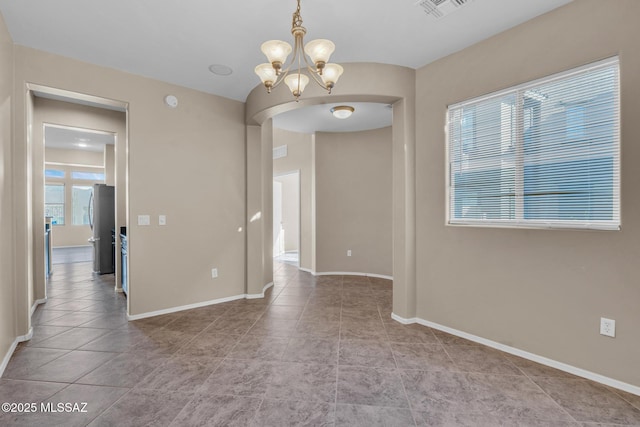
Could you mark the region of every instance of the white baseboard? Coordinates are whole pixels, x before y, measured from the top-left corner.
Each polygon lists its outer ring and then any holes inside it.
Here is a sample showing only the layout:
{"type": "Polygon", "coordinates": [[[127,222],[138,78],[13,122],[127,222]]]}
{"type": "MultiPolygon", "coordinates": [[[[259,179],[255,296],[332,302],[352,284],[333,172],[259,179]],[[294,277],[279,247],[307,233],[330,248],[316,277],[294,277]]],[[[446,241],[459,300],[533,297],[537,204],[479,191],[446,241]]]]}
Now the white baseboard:
{"type": "Polygon", "coordinates": [[[412,318],[403,318],[392,312],[391,318],[403,324],[411,324],[415,323],[448,333],[504,352],[566,372],[584,378],[633,394],[640,396],[640,387],[630,384],[583,369],[522,350],[471,334],[416,317],[412,318]]]}
{"type": "Polygon", "coordinates": [[[314,272],[308,271],[315,276],[337,275],[346,276],[360,276],[380,278],[389,280],[393,280],[393,276],[383,275],[370,273],[356,272],[314,272]]]}
{"type": "Polygon", "coordinates": [[[62,249],[77,248],[83,248],[92,247],[92,245],[72,245],[70,246],[56,246],[51,248],[55,249],[59,249],[58,248],[62,249]]]}
{"type": "Polygon", "coordinates": [[[41,299],[35,300],[30,310],[30,316],[34,316],[33,315],[38,305],[43,304],[47,302],[47,298],[43,298],[45,299],[41,299]]]}
{"type": "Polygon", "coordinates": [[[338,275],[349,276],[359,276],[372,277],[390,280],[393,280],[393,276],[383,275],[370,273],[356,272],[316,272],[310,269],[306,268],[299,267],[299,270],[312,274],[314,276],[338,275]]]}
{"type": "Polygon", "coordinates": [[[264,298],[266,290],[267,290],[275,284],[272,282],[270,282],[263,287],[262,293],[258,294],[245,294],[245,298],[248,299],[255,299],[264,298]]]}
{"type": "Polygon", "coordinates": [[[242,299],[253,299],[264,298],[264,293],[273,285],[273,281],[264,286],[261,294],[242,294],[208,301],[186,305],[159,310],[156,311],[143,313],[135,315],[127,315],[128,321],[136,320],[167,314],[213,305],[242,299]]]}
{"type": "Polygon", "coordinates": [[[17,344],[17,343],[26,341],[30,340],[33,336],[33,327],[30,327],[28,334],[16,337],[16,346],[17,344]]]}
{"type": "Polygon", "coordinates": [[[1,378],[15,350],[18,344],[18,343],[30,340],[33,335],[33,330],[32,326],[29,330],[28,334],[16,337],[1,362],[0,367],[0,378],[1,378]]]}
{"type": "Polygon", "coordinates": [[[392,312],[391,314],[391,318],[396,321],[402,324],[407,325],[417,323],[419,319],[415,317],[413,318],[404,318],[399,316],[392,312]]]}
{"type": "Polygon", "coordinates": [[[203,307],[236,300],[245,298],[245,294],[238,295],[222,298],[203,302],[186,305],[164,309],[150,312],[143,313],[135,315],[127,315],[127,319],[130,321],[133,320],[137,320],[160,315],[169,314],[182,311],[203,307]]]}

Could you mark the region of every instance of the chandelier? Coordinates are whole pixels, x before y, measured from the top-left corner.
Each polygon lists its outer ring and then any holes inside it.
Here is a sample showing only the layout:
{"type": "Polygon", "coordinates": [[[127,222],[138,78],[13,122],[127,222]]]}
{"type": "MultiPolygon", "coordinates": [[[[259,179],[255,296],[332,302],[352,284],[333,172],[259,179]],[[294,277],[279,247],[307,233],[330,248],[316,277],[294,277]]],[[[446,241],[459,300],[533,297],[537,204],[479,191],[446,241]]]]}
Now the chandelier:
{"type": "Polygon", "coordinates": [[[291,91],[297,101],[300,96],[310,81],[309,76],[320,86],[324,88],[329,94],[343,72],[343,67],[337,64],[329,63],[329,58],[335,49],[334,43],[325,39],[315,39],[304,45],[303,40],[306,30],[302,25],[303,21],[300,14],[300,0],[297,0],[297,8],[293,15],[291,32],[294,37],[294,47],[284,41],[276,40],[265,41],[260,47],[269,62],[258,65],[255,69],[255,73],[259,76],[268,93],[274,88],[284,81],[291,91]],[[284,66],[288,56],[293,51],[293,56],[287,67],[284,66]]]}

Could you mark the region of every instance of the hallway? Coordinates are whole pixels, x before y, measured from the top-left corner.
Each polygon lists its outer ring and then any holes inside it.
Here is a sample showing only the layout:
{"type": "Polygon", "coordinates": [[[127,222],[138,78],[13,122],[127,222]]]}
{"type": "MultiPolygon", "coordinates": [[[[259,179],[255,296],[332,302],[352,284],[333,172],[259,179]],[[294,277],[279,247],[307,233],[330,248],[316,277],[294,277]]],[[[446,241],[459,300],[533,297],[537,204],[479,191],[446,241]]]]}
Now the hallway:
{"type": "Polygon", "coordinates": [[[419,325],[404,326],[391,320],[391,281],[353,276],[314,277],[287,264],[276,264],[275,284],[264,299],[241,300],[127,323],[124,296],[113,292],[113,276],[94,276],[89,282],[90,262],[58,266],[49,286],[49,301],[37,309],[33,317],[34,339],[19,346],[0,382],[1,402],[87,403],[86,413],[0,414],[1,426],[51,426],[230,425],[281,426],[285,425],[388,426],[501,426],[588,426],[598,422],[609,425],[640,425],[640,400],[634,396],[493,350],[419,325]]]}

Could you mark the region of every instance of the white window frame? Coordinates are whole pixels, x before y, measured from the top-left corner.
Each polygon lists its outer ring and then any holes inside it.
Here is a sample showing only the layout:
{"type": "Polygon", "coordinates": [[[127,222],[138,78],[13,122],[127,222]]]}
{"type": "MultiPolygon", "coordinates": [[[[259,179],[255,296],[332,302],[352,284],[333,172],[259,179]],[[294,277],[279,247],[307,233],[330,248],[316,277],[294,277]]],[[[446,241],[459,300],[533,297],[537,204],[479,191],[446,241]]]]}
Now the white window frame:
{"type": "MultiPolygon", "coordinates": [[[[446,188],[445,217],[447,226],[506,228],[544,229],[582,229],[620,231],[622,219],[621,211],[620,180],[622,169],[620,158],[621,147],[620,122],[621,118],[620,105],[620,80],[619,57],[615,56],[566,71],[464,101],[449,105],[446,112],[445,134],[446,188]],[[547,220],[524,219],[521,215],[523,210],[521,205],[523,198],[516,202],[516,213],[521,218],[511,219],[492,219],[452,218],[451,211],[453,196],[450,150],[450,110],[468,105],[522,91],[532,87],[562,79],[594,69],[607,67],[615,64],[618,68],[617,81],[617,123],[615,139],[616,145],[613,158],[614,169],[613,178],[613,211],[617,213],[617,217],[609,221],[589,221],[547,220]]],[[[519,123],[516,127],[517,137],[517,142],[520,141],[523,123],[520,117],[522,113],[522,105],[519,98],[516,105],[519,123]]],[[[516,192],[522,193],[524,174],[520,174],[516,170],[516,192]]],[[[516,168],[524,168],[520,161],[516,161],[516,168]]],[[[522,143],[517,144],[517,150],[522,151],[522,143]]]]}

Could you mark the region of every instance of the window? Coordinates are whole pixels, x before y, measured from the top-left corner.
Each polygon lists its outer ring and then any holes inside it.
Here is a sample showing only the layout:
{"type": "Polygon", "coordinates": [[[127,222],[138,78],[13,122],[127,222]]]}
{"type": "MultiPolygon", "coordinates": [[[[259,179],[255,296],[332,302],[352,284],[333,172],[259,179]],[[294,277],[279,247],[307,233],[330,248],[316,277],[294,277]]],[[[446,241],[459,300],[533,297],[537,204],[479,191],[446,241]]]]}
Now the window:
{"type": "Polygon", "coordinates": [[[93,191],[93,186],[84,186],[74,185],[72,188],[72,225],[89,225],[89,205],[93,191]]]}
{"type": "Polygon", "coordinates": [[[99,182],[103,182],[105,179],[105,174],[103,173],[92,172],[78,171],[71,171],[72,179],[77,180],[86,180],[99,182]]]}
{"type": "Polygon", "coordinates": [[[614,58],[448,107],[448,191],[449,201],[448,222],[452,224],[554,228],[583,228],[616,230],[620,228],[619,157],[619,72],[618,59],[614,58]]]}
{"type": "Polygon", "coordinates": [[[65,221],[65,188],[64,184],[45,184],[45,217],[52,217],[52,225],[64,225],[65,221]]]}
{"type": "Polygon", "coordinates": [[[65,172],[64,170],[46,169],[45,170],[45,178],[65,178],[65,172]]]}

